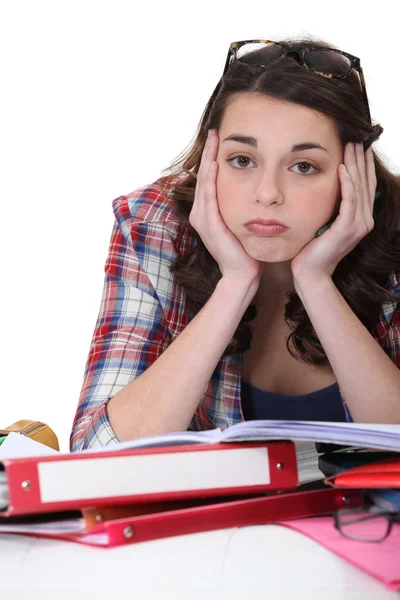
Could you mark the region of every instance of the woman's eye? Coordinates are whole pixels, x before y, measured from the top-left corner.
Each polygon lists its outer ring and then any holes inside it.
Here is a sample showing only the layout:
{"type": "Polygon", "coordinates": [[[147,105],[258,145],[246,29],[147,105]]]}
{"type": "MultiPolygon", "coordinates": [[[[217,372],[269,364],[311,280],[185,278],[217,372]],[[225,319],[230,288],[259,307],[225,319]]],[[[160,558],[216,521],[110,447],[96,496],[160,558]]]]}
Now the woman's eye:
{"type": "MultiPolygon", "coordinates": [[[[312,174],[317,172],[320,170],[307,162],[297,162],[294,166],[300,165],[300,170],[296,173],[306,175],[310,173],[312,174]],[[315,170],[310,172],[310,167],[315,170]]],[[[228,163],[233,164],[233,161],[237,160],[237,158],[239,162],[235,164],[240,169],[246,169],[248,162],[245,161],[250,161],[254,163],[251,159],[243,155],[238,155],[227,160],[228,163]]]]}
{"type": "Polygon", "coordinates": [[[241,155],[238,155],[227,160],[227,162],[233,164],[233,161],[237,159],[241,159],[239,164],[242,165],[238,168],[243,168],[243,160],[245,161],[249,161],[253,162],[252,160],[245,156],[241,155]]]}
{"type": "Polygon", "coordinates": [[[312,173],[318,172],[320,170],[318,169],[309,163],[307,162],[299,162],[294,165],[295,166],[299,165],[302,167],[306,166],[306,171],[303,169],[301,169],[298,173],[303,174],[307,174],[311,171],[308,170],[310,166],[314,170],[312,173]]]}

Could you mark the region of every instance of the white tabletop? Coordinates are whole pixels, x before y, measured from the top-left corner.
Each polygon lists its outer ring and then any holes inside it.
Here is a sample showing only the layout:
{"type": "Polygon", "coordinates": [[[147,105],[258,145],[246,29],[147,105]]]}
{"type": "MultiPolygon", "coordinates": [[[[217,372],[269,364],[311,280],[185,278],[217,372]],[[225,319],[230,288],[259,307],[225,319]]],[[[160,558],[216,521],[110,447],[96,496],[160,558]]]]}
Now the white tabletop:
{"type": "Polygon", "coordinates": [[[110,549],[88,547],[81,544],[6,534],[0,534],[0,578],[2,594],[10,591],[12,599],[82,599],[123,599],[122,593],[130,598],[170,600],[225,599],[263,598],[282,600],[289,598],[313,600],[366,600],[400,599],[400,591],[391,591],[375,579],[353,566],[302,534],[278,525],[256,525],[180,536],[110,549]]]}

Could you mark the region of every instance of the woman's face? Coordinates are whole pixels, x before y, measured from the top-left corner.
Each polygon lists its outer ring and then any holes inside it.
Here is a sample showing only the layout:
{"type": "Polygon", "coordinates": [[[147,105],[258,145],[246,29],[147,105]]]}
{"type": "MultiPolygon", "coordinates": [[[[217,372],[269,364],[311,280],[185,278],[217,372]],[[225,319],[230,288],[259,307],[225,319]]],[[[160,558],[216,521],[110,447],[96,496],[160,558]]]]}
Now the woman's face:
{"type": "Polygon", "coordinates": [[[266,96],[260,93],[244,92],[236,94],[225,112],[219,132],[217,194],[221,214],[227,226],[241,242],[248,254],[259,261],[279,263],[289,261],[294,258],[308,242],[314,238],[317,230],[338,214],[341,196],[340,182],[337,170],[339,164],[343,162],[343,149],[331,121],[322,113],[306,107],[266,96]],[[289,228],[282,234],[275,236],[260,236],[247,230],[244,223],[257,218],[279,220],[289,228]],[[305,143],[319,144],[326,150],[314,148],[292,152],[292,146],[305,143]],[[252,145],[225,138],[232,136],[251,136],[256,140],[252,145]]]}

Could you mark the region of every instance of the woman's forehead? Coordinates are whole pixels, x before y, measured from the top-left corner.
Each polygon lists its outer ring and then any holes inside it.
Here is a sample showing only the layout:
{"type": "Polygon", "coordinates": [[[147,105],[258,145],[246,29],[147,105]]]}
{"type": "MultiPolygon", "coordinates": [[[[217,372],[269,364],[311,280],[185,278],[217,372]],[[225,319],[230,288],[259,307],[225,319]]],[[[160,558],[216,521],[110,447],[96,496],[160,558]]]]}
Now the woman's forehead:
{"type": "Polygon", "coordinates": [[[331,119],[319,111],[303,105],[257,93],[236,94],[233,100],[227,104],[224,114],[222,122],[229,122],[233,120],[259,119],[260,118],[273,122],[276,118],[287,119],[298,121],[299,127],[304,123],[308,126],[312,126],[319,127],[323,126],[328,127],[331,119]]]}
{"type": "Polygon", "coordinates": [[[254,147],[269,143],[291,145],[303,143],[307,141],[311,141],[329,150],[328,146],[332,148],[340,145],[333,120],[320,112],[305,106],[255,93],[249,94],[240,94],[227,106],[220,127],[220,140],[233,135],[239,135],[255,138],[256,143],[250,144],[254,147]]]}

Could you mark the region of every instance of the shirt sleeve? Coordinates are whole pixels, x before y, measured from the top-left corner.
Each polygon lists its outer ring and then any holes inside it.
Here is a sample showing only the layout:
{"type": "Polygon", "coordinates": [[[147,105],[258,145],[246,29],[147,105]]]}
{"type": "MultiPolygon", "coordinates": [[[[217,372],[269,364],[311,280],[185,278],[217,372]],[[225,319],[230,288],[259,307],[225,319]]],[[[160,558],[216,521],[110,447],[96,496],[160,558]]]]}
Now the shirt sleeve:
{"type": "Polygon", "coordinates": [[[386,333],[383,347],[387,354],[391,359],[394,364],[400,369],[400,301],[396,306],[390,324],[387,329],[386,333]]]}
{"type": "Polygon", "coordinates": [[[394,300],[389,301],[383,305],[381,313],[379,317],[378,324],[374,334],[376,340],[395,365],[400,369],[400,278],[398,273],[392,273],[390,279],[390,289],[399,299],[398,301],[394,300]]]}
{"type": "Polygon", "coordinates": [[[173,242],[163,224],[135,223],[129,226],[121,225],[117,217],[113,227],[105,268],[105,279],[100,307],[85,368],[82,387],[70,437],[70,451],[74,451],[108,445],[119,441],[110,424],[107,409],[108,402],[114,395],[142,373],[157,359],[171,342],[173,337],[169,330],[164,308],[168,305],[168,294],[165,289],[156,289],[151,282],[166,280],[159,276],[161,267],[171,263],[173,242]],[[145,256],[146,269],[141,265],[139,257],[145,256]]]}

